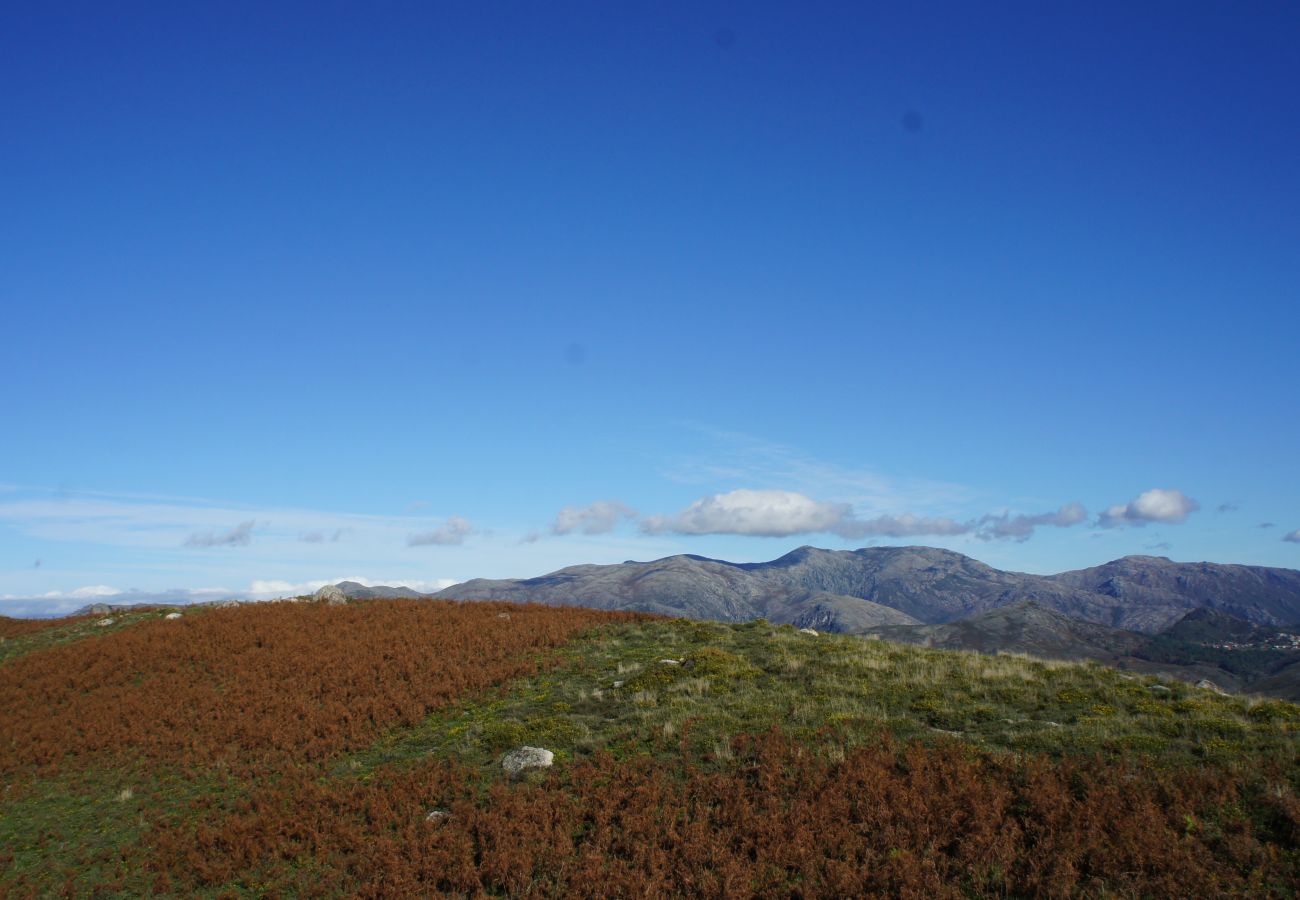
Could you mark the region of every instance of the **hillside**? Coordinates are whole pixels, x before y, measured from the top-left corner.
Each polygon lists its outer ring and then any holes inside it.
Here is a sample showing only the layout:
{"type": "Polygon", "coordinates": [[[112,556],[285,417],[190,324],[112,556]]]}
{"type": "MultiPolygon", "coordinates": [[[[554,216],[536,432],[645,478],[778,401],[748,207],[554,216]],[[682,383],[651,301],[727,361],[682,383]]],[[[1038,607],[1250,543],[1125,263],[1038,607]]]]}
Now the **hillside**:
{"type": "Polygon", "coordinates": [[[85,619],[0,627],[8,654],[0,665],[0,876],[0,894],[130,896],[681,895],[731,896],[1294,895],[1300,885],[1299,706],[1230,697],[1095,666],[943,651],[754,622],[740,625],[613,614],[567,607],[382,600],[341,605],[290,603],[186,610],[178,620],[151,611],[125,612],[106,627],[85,619]],[[549,749],[554,765],[509,777],[502,764],[520,745],[549,749]]]}
{"type": "Polygon", "coordinates": [[[830,631],[853,632],[884,625],[943,624],[1013,603],[1033,602],[1076,619],[1127,630],[1156,634],[1193,609],[1210,606],[1251,622],[1274,625],[1300,622],[1300,571],[1256,567],[1174,562],[1155,557],[1127,557],[1097,568],[1046,576],[1001,571],[953,551],[924,547],[881,547],[842,552],[803,547],[770,562],[740,564],[688,555],[613,565],[579,565],[536,578],[496,580],[475,579],[443,590],[435,596],[454,599],[488,599],[639,611],[734,622],[763,617],[781,623],[808,624],[830,631]]]}
{"type": "Polygon", "coordinates": [[[1204,679],[1225,690],[1264,694],[1294,701],[1300,699],[1300,685],[1290,667],[1300,662],[1300,639],[1281,630],[1253,624],[1210,609],[1193,610],[1161,634],[1152,636],[1073,619],[1030,600],[987,611],[942,625],[878,626],[864,632],[892,641],[928,647],[989,653],[1023,653],[1049,659],[1094,660],[1119,669],[1196,682],[1204,679]]]}

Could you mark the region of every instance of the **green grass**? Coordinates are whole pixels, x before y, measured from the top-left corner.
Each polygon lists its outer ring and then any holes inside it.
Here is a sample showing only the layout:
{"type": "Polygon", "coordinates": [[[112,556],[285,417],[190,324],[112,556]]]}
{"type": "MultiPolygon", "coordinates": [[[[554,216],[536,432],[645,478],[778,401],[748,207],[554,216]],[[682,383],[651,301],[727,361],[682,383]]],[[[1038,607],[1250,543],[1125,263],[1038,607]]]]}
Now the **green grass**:
{"type": "Polygon", "coordinates": [[[832,754],[890,733],[898,739],[931,742],[956,739],[981,750],[1146,756],[1167,765],[1273,760],[1293,765],[1300,733],[1300,707],[1289,703],[1225,696],[1178,682],[1123,674],[1099,665],[1041,661],[1024,657],[932,650],[846,636],[813,636],[763,622],[735,625],[678,620],[605,628],[564,649],[565,664],[545,675],[511,686],[497,696],[451,709],[416,728],[389,735],[370,750],[340,762],[334,771],[364,774],[379,765],[433,753],[490,769],[505,750],[524,744],[547,747],[561,760],[605,748],[618,755],[642,753],[677,759],[683,746],[705,757],[726,759],[731,736],[778,726],[832,754]]]}
{"type": "MultiPolygon", "coordinates": [[[[834,761],[852,746],[879,741],[885,735],[928,743],[965,743],[969,752],[1004,751],[1143,757],[1160,766],[1209,764],[1256,771],[1267,766],[1287,773],[1294,789],[1300,789],[1296,763],[1300,705],[1221,695],[1182,683],[1124,674],[1096,665],[934,650],[837,635],[812,636],[761,621],[742,625],[669,620],[600,628],[560,649],[561,665],[540,676],[515,682],[432,716],[417,727],[394,731],[363,752],[335,759],[326,777],[366,781],[433,753],[480,769],[484,791],[502,776],[501,754],[522,744],[550,748],[559,764],[603,750],[620,757],[646,753],[677,770],[685,753],[707,765],[727,766],[733,737],[779,726],[834,761]]],[[[154,817],[196,823],[210,821],[246,789],[219,776],[186,778],[121,762],[79,774],[35,779],[17,772],[0,787],[0,894],[7,883],[40,884],[75,895],[137,896],[153,890],[148,874],[123,862],[123,850],[149,843],[145,822],[154,817]]],[[[164,612],[119,614],[107,629],[83,621],[14,640],[7,657],[118,628],[164,612]]],[[[258,896],[257,873],[249,873],[228,888],[241,895],[258,896]]]]}
{"type": "MultiPolygon", "coordinates": [[[[159,607],[144,611],[135,611],[80,617],[48,627],[33,633],[16,637],[0,637],[0,664],[43,649],[83,639],[111,634],[144,620],[163,618],[167,613],[182,611],[175,607],[159,607]],[[110,619],[113,623],[106,626],[98,623],[110,619]]],[[[189,610],[186,615],[195,614],[199,610],[189,610]]]]}
{"type": "Polygon", "coordinates": [[[201,779],[185,778],[124,761],[86,771],[5,784],[0,809],[0,846],[7,857],[0,893],[7,879],[59,887],[64,894],[75,896],[141,896],[152,892],[148,874],[122,862],[123,852],[147,839],[148,817],[171,818],[193,816],[196,801],[212,802],[226,793],[223,784],[216,776],[201,779]]]}

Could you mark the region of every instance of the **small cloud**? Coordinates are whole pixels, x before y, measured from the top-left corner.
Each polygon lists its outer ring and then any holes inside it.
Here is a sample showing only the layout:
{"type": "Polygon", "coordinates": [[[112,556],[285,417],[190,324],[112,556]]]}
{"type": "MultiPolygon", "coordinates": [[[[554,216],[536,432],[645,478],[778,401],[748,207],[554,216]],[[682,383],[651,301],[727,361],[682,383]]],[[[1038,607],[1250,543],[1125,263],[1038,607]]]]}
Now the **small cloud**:
{"type": "Polygon", "coordinates": [[[34,562],[32,566],[33,569],[38,569],[42,567],[43,563],[43,559],[37,558],[34,562]]]}
{"type": "Polygon", "coordinates": [[[1257,527],[1261,529],[1270,529],[1276,527],[1275,523],[1271,522],[1262,522],[1257,527]]]}
{"type": "Polygon", "coordinates": [[[251,543],[251,531],[255,524],[255,520],[248,520],[225,532],[197,532],[190,535],[183,545],[191,547],[245,546],[251,543]]]}
{"type": "Polygon", "coordinates": [[[1128,525],[1142,527],[1149,523],[1182,524],[1191,513],[1200,509],[1200,504],[1178,490],[1155,488],[1144,492],[1128,504],[1112,506],[1098,517],[1098,524],[1103,527],[1110,528],[1128,525]]]}
{"type": "Polygon", "coordinates": [[[868,520],[856,519],[849,504],[820,501],[799,493],[787,491],[739,489],[728,493],[711,495],[696,501],[676,515],[648,517],[641,522],[641,530],[648,534],[672,533],[697,535],[716,534],[779,537],[810,533],[831,533],[847,539],[859,539],[871,536],[953,535],[967,533],[973,529],[973,523],[960,523],[948,518],[919,517],[912,514],[884,515],[868,520]]]}
{"type": "Polygon", "coordinates": [[[1013,517],[1006,513],[997,516],[986,515],[980,519],[979,526],[976,537],[984,541],[1011,538],[1021,543],[1029,539],[1037,527],[1048,526],[1067,528],[1084,522],[1087,517],[1087,510],[1079,503],[1069,503],[1060,507],[1057,511],[1035,515],[1017,515],[1013,517]]]}
{"type": "Polygon", "coordinates": [[[467,519],[457,516],[451,516],[442,527],[432,531],[408,534],[407,546],[412,547],[433,545],[450,546],[463,544],[465,537],[475,532],[472,525],[467,519]]]}
{"type": "Polygon", "coordinates": [[[319,530],[315,530],[304,532],[299,535],[299,540],[306,543],[320,544],[323,543],[337,543],[340,539],[343,533],[344,529],[336,529],[329,532],[319,530]]]}
{"type": "Polygon", "coordinates": [[[606,534],[614,530],[623,520],[633,518],[637,515],[636,511],[619,501],[607,500],[595,502],[585,506],[567,506],[560,510],[550,528],[551,533],[557,535],[566,535],[578,531],[588,535],[606,534]]]}
{"type": "Polygon", "coordinates": [[[531,531],[520,538],[519,543],[522,544],[532,544],[538,542],[542,537],[541,532],[535,531],[531,531]]]}
{"type": "Polygon", "coordinates": [[[1240,509],[1237,504],[1231,503],[1222,503],[1216,507],[1216,513],[1221,514],[1236,512],[1240,509]]]}
{"type": "Polygon", "coordinates": [[[1173,548],[1169,542],[1162,541],[1145,544],[1145,549],[1167,551],[1173,548]]]}
{"type": "Polygon", "coordinates": [[[1296,543],[1300,543],[1300,528],[1283,536],[1282,540],[1286,542],[1296,543]]]}

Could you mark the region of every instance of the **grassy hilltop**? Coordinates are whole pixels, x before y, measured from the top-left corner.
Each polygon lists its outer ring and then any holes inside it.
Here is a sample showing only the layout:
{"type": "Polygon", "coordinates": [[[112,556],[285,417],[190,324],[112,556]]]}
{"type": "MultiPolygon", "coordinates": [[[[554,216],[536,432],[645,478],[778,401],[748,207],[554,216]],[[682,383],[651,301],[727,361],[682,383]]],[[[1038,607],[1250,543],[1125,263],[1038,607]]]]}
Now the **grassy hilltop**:
{"type": "Polygon", "coordinates": [[[0,895],[195,896],[616,895],[825,896],[883,893],[919,896],[1294,896],[1300,883],[1300,707],[1277,700],[1254,701],[1085,664],[931,650],[758,622],[734,625],[540,606],[378,600],[341,606],[273,604],[189,611],[175,621],[154,610],[44,623],[0,622],[0,895]],[[554,750],[555,765],[511,781],[500,768],[501,755],[523,744],[554,750]]]}

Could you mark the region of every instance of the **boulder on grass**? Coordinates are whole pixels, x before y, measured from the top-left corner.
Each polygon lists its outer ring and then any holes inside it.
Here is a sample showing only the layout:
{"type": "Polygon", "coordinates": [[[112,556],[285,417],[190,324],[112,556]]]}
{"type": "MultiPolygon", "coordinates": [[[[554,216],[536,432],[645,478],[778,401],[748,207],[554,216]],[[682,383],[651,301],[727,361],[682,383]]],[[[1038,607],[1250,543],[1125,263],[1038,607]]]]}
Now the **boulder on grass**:
{"type": "Polygon", "coordinates": [[[515,779],[520,776],[528,769],[550,767],[553,763],[554,755],[552,751],[535,747],[523,746],[506,754],[502,761],[502,766],[506,773],[515,779]]]}

